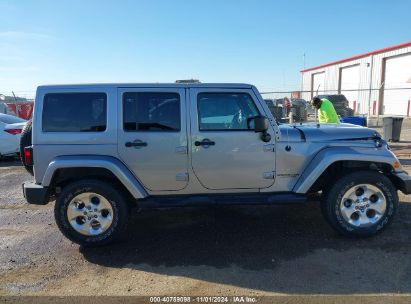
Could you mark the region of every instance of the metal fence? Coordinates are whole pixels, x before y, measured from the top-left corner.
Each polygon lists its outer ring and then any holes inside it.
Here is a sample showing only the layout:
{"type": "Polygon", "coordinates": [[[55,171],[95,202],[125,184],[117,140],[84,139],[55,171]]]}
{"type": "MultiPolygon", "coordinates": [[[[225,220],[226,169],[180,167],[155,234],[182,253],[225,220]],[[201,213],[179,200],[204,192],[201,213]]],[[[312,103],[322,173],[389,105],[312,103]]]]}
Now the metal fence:
{"type": "Polygon", "coordinates": [[[277,90],[261,92],[274,116],[281,121],[290,121],[290,118],[297,122],[309,120],[315,115],[315,110],[311,107],[310,102],[313,96],[319,96],[323,98],[328,98],[333,104],[338,115],[342,117],[353,116],[368,116],[372,117],[387,116],[397,116],[410,117],[411,113],[411,88],[386,88],[361,90],[343,90],[303,91],[300,90],[286,91],[277,90]],[[291,110],[283,101],[287,99],[291,100],[291,110]],[[293,112],[292,118],[289,112],[293,112]],[[303,110],[305,104],[305,113],[303,110]]]}

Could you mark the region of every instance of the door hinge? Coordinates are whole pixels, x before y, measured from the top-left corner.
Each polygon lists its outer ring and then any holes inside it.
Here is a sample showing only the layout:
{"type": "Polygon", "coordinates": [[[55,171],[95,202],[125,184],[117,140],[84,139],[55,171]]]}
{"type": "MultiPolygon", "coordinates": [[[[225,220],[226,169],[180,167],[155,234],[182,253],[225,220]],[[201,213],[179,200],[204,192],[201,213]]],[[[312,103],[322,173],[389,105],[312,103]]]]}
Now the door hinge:
{"type": "Polygon", "coordinates": [[[175,148],[175,152],[178,154],[185,154],[189,153],[187,151],[187,146],[178,146],[175,148]]]}
{"type": "Polygon", "coordinates": [[[176,181],[188,181],[188,176],[189,176],[187,172],[179,172],[181,173],[177,173],[176,176],[176,181]]]}
{"type": "Polygon", "coordinates": [[[274,152],[275,150],[275,145],[273,144],[266,144],[263,146],[263,150],[266,152],[274,152]]]}
{"type": "Polygon", "coordinates": [[[267,171],[269,172],[264,172],[263,174],[263,178],[266,179],[274,179],[275,177],[275,172],[273,171],[267,171]]]}

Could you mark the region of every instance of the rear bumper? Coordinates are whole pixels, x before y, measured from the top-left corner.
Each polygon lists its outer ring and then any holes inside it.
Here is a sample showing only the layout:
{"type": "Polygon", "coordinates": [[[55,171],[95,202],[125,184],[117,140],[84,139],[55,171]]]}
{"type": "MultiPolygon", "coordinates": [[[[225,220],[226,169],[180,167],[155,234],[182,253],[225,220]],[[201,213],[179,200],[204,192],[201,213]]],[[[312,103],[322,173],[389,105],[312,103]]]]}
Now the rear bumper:
{"type": "Polygon", "coordinates": [[[22,184],[23,190],[23,192],[24,196],[29,204],[42,205],[46,205],[49,201],[48,188],[34,183],[32,182],[26,182],[22,184]]]}
{"type": "Polygon", "coordinates": [[[396,180],[397,187],[405,194],[411,194],[411,176],[404,172],[400,172],[402,173],[397,173],[394,175],[396,180]]]}

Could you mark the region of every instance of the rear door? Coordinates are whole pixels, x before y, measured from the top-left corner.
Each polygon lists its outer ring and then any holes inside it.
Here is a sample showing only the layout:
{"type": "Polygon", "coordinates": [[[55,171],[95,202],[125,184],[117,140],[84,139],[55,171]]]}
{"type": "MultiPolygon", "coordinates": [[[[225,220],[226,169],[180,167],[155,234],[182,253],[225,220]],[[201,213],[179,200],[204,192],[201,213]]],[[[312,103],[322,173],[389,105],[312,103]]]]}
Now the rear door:
{"type": "Polygon", "coordinates": [[[269,187],[274,183],[275,171],[275,156],[274,149],[275,137],[272,125],[268,131],[272,137],[269,142],[262,142],[261,133],[256,133],[247,126],[247,118],[259,115],[266,115],[258,99],[251,89],[229,89],[191,88],[190,93],[190,99],[192,168],[200,183],[206,188],[215,190],[230,189],[256,189],[269,187]]]}
{"type": "Polygon", "coordinates": [[[146,189],[153,191],[177,191],[185,188],[188,182],[187,126],[186,121],[186,96],[184,88],[122,88],[118,90],[119,110],[119,120],[118,149],[120,157],[125,164],[130,168],[146,189]]]}

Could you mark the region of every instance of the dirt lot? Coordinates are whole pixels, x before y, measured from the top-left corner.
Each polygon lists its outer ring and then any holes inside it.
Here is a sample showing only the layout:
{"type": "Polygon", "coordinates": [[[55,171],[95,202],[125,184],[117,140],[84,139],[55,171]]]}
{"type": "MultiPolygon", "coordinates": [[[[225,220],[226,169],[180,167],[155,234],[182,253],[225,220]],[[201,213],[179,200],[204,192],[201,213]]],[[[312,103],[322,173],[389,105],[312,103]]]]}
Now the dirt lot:
{"type": "MultiPolygon", "coordinates": [[[[318,202],[288,207],[228,207],[140,212],[133,215],[127,240],[115,246],[95,249],[85,249],[65,239],[58,230],[53,218],[53,203],[43,207],[27,205],[22,195],[21,183],[31,178],[18,163],[0,161],[0,295],[232,295],[352,295],[411,294],[411,196],[401,196],[401,204],[395,221],[386,231],[374,238],[359,240],[347,239],[336,234],[321,217],[318,202]]],[[[406,166],[407,170],[411,171],[411,166],[406,166]]]]}

